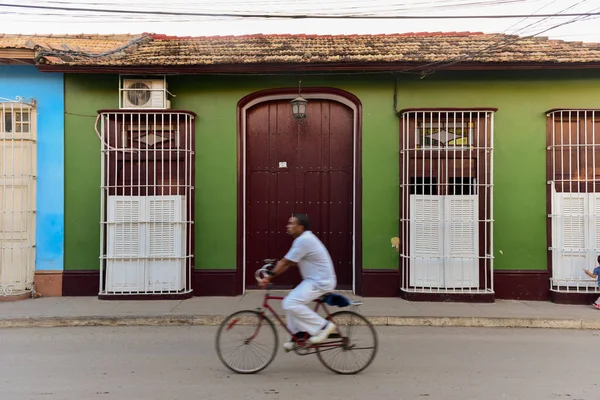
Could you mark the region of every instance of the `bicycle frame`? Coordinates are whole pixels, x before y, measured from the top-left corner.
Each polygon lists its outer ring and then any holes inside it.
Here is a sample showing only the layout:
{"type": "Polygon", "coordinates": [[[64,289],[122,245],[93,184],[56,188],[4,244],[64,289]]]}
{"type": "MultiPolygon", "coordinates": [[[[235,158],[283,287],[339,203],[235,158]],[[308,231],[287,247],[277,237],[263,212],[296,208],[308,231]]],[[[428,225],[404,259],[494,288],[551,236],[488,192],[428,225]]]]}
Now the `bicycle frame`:
{"type": "Polygon", "coordinates": [[[324,294],[309,302],[302,302],[317,314],[322,309],[325,315],[321,314],[331,323],[333,319],[335,328],[322,343],[310,343],[311,335],[317,332],[306,332],[301,336],[296,332],[292,332],[284,322],[284,318],[271,306],[270,301],[287,299],[284,295],[271,295],[272,285],[265,277],[272,274],[269,269],[274,267],[272,259],[266,259],[263,267],[256,271],[255,275],[260,287],[266,287],[262,305],[254,309],[243,309],[230,314],[219,326],[216,339],[216,349],[220,360],[232,371],[245,374],[255,373],[263,370],[273,361],[276,355],[280,335],[276,327],[276,320],[292,338],[283,346],[286,352],[293,351],[300,356],[315,354],[321,363],[330,370],[339,374],[355,374],[365,369],[373,360],[377,352],[378,343],[376,331],[369,320],[356,311],[356,307],[362,304],[362,301],[353,301],[333,292],[324,294]],[[355,324],[353,320],[358,320],[358,325],[366,325],[368,332],[372,338],[373,345],[357,346],[354,342],[352,330],[355,324]],[[227,346],[223,347],[222,342],[223,333],[233,328],[236,324],[249,326],[249,332],[242,333],[234,332],[233,339],[242,340],[241,345],[227,346]],[[370,350],[366,357],[359,357],[351,366],[338,366],[336,359],[340,354],[343,359],[351,350],[370,350]],[[256,347],[245,347],[259,341],[258,333],[264,325],[272,344],[256,343],[256,347]],[[257,361],[249,367],[239,364],[238,360],[245,363],[248,355],[257,357],[257,361]],[[342,308],[351,305],[355,310],[329,312],[328,305],[342,308]],[[234,360],[229,356],[241,348],[243,352],[242,360],[234,355],[234,360]],[[325,352],[338,349],[331,354],[332,358],[325,356],[325,352]],[[268,311],[274,316],[275,321],[268,317],[268,311]],[[262,356],[256,352],[269,352],[262,356]],[[314,301],[315,305],[314,310],[310,304],[314,301]]]}
{"type": "MultiPolygon", "coordinates": [[[[298,339],[295,334],[291,332],[283,321],[270,305],[268,300],[283,300],[285,297],[270,295],[268,291],[265,295],[262,306],[260,310],[261,319],[264,318],[268,318],[265,314],[265,309],[269,311],[279,323],[293,339],[293,341],[303,349],[330,348],[338,347],[345,342],[345,340],[338,326],[336,329],[337,333],[339,336],[340,340],[336,341],[330,341],[313,345],[307,347],[305,346],[308,339],[305,335],[302,339],[298,339]]],[[[316,313],[321,307],[325,312],[328,319],[331,315],[326,305],[319,299],[313,300],[316,304],[314,310],[316,313]]],[[[258,333],[262,324],[258,324],[256,331],[252,337],[247,340],[250,341],[254,339],[258,333]]]]}

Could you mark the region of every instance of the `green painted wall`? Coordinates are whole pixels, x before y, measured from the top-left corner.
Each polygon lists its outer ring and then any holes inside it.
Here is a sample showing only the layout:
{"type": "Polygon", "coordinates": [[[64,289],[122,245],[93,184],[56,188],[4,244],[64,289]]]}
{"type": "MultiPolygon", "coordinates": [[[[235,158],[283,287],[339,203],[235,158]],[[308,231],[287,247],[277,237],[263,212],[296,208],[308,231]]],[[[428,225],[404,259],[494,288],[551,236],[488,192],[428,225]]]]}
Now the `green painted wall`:
{"type": "Polygon", "coordinates": [[[100,217],[100,142],[94,130],[96,111],[101,108],[118,107],[118,96],[113,89],[118,86],[118,76],[111,77],[91,75],[65,76],[65,270],[88,270],[99,269],[100,217]]]}
{"type": "MultiPolygon", "coordinates": [[[[494,233],[495,269],[546,269],[545,154],[545,110],[557,107],[600,108],[600,72],[580,73],[551,72],[437,73],[423,79],[410,75],[400,76],[397,109],[420,107],[495,107],[499,109],[495,116],[494,233]]],[[[170,91],[176,95],[172,100],[173,108],[193,110],[197,113],[196,170],[196,268],[230,268],[236,267],[237,182],[236,178],[237,158],[236,105],[241,98],[257,90],[280,87],[296,87],[298,77],[232,77],[174,76],[168,78],[170,91]]],[[[330,86],[350,91],[362,101],[363,110],[363,267],[373,269],[397,267],[397,253],[390,247],[390,238],[398,234],[398,162],[399,122],[393,111],[393,75],[333,76],[301,76],[303,86],[330,86]]],[[[92,128],[97,109],[118,107],[118,76],[67,75],[65,84],[66,96],[66,217],[65,270],[98,269],[99,237],[99,214],[100,144],[92,128]]]]}
{"type": "Polygon", "coordinates": [[[547,268],[546,215],[546,111],[553,108],[600,108],[600,72],[543,72],[535,71],[526,73],[449,73],[431,76],[419,81],[404,82],[399,91],[399,107],[498,107],[494,120],[494,245],[495,269],[520,270],[537,269],[542,270],[547,268]]]}

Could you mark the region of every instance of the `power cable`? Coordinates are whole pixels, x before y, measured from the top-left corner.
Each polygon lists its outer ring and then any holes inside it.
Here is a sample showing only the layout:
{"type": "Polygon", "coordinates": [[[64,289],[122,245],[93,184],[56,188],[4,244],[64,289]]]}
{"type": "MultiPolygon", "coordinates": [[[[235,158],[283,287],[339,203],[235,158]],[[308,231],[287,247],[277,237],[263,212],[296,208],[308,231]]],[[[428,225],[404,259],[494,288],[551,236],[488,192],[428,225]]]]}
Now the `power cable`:
{"type": "MultiPolygon", "coordinates": [[[[202,13],[192,12],[159,11],[139,10],[119,10],[103,8],[65,7],[37,5],[12,4],[0,3],[0,7],[69,11],[76,11],[117,14],[158,15],[190,16],[209,17],[230,17],[253,18],[270,19],[268,18],[291,19],[497,19],[520,18],[533,17],[528,14],[509,14],[487,15],[376,15],[355,15],[349,14],[345,15],[337,14],[326,15],[320,14],[274,14],[252,13],[212,13],[206,12],[202,13]]],[[[591,13],[550,14],[537,14],[534,18],[579,17],[599,16],[600,12],[591,13]]]]}
{"type": "MultiPolygon", "coordinates": [[[[519,33],[524,31],[528,28],[541,25],[543,22],[548,20],[550,18],[543,18],[543,19],[532,23],[513,32],[513,34],[519,34],[519,33]]],[[[586,2],[588,0],[581,0],[579,2],[559,11],[557,14],[565,15],[563,13],[566,11],[576,7],[586,2]]],[[[528,18],[526,18],[522,21],[524,21],[528,18]]]]}
{"type": "MultiPolygon", "coordinates": [[[[556,2],[558,0],[552,0],[551,2],[539,8],[535,11],[529,16],[520,21],[519,21],[505,29],[503,32],[504,33],[505,33],[517,25],[525,21],[533,16],[538,12],[552,4],[556,2]]],[[[544,19],[540,21],[544,21],[546,19],[544,19]]]]}
{"type": "MultiPolygon", "coordinates": [[[[398,73],[404,73],[416,70],[424,71],[422,70],[431,66],[440,66],[434,69],[430,69],[426,72],[421,72],[422,78],[438,70],[476,57],[482,54],[500,50],[523,40],[532,38],[559,27],[582,21],[581,17],[577,17],[567,21],[557,24],[531,35],[523,36],[519,36],[514,38],[503,36],[501,40],[475,52],[468,53],[462,56],[457,57],[453,60],[447,61],[438,61],[415,67],[398,71],[398,73]]],[[[577,4],[583,3],[588,0],[584,0],[577,4]]],[[[599,10],[600,8],[597,8],[591,11],[599,10]]],[[[565,14],[560,14],[564,16],[565,14]]]]}
{"type": "MultiPolygon", "coordinates": [[[[553,29],[569,24],[582,21],[581,17],[577,17],[569,21],[554,25],[548,28],[529,36],[513,38],[514,39],[508,41],[506,37],[500,42],[487,47],[474,53],[469,53],[463,56],[457,57],[453,60],[449,62],[447,61],[434,62],[419,66],[398,71],[395,73],[408,73],[414,70],[422,70],[425,68],[432,66],[439,66],[436,68],[421,72],[421,78],[441,69],[454,65],[460,62],[465,61],[470,58],[472,59],[487,52],[496,51],[516,43],[525,39],[532,38],[553,29]]],[[[397,116],[401,115],[397,109],[397,99],[398,77],[395,82],[393,96],[393,108],[397,116]]],[[[585,2],[587,0],[583,0],[577,4],[585,2]]],[[[600,7],[593,10],[592,11],[600,9],[600,7]]],[[[572,8],[571,6],[566,9],[572,8]]]]}
{"type": "MultiPolygon", "coordinates": [[[[340,1],[331,0],[326,3],[328,7],[334,4],[334,8],[324,8],[314,4],[314,0],[307,0],[306,4],[299,1],[294,1],[292,5],[297,9],[301,9],[306,7],[313,11],[318,7],[320,11],[327,10],[338,10],[342,7],[344,10],[357,9],[368,10],[372,8],[384,8],[381,12],[404,11],[409,10],[413,11],[439,9],[471,8],[484,6],[486,7],[504,4],[523,3],[531,0],[486,0],[482,1],[466,0],[448,0],[450,1],[439,0],[432,4],[432,1],[420,2],[415,1],[408,3],[384,4],[373,4],[365,5],[364,2],[340,1]],[[336,3],[341,5],[336,7],[336,3]]],[[[223,9],[223,6],[232,8],[247,7],[250,5],[246,2],[231,1],[227,2],[222,1],[217,4],[210,2],[206,4],[195,4],[195,7],[199,5],[203,8],[214,9],[223,9]]],[[[251,5],[256,8],[259,5],[266,5],[271,9],[278,8],[274,6],[287,6],[286,2],[278,2],[274,4],[270,2],[253,1],[251,5]]],[[[85,2],[84,4],[88,6],[114,6],[116,3],[100,2],[85,2]]],[[[55,4],[73,4],[72,2],[60,1],[47,1],[45,2],[35,2],[34,5],[55,4]]],[[[172,9],[179,5],[175,2],[171,2],[167,4],[161,4],[161,8],[172,9]]],[[[146,11],[153,6],[145,3],[142,8],[146,11]]],[[[190,3],[185,3],[180,6],[190,9],[190,3]]],[[[130,1],[129,6],[133,5],[130,1]]]]}
{"type": "MultiPolygon", "coordinates": [[[[489,45],[483,49],[454,58],[456,59],[450,61],[446,60],[442,62],[434,62],[396,72],[400,73],[404,73],[417,69],[422,71],[425,68],[439,65],[439,67],[434,69],[429,69],[426,74],[432,73],[433,71],[456,64],[456,63],[464,61],[469,58],[473,58],[484,53],[498,50],[514,43],[520,40],[536,36],[550,30],[564,25],[573,23],[585,18],[583,17],[577,17],[573,19],[553,26],[535,34],[525,37],[510,38],[508,41],[506,37],[502,41],[489,45]]],[[[68,51],[69,54],[93,58],[96,58],[117,52],[134,44],[144,39],[146,36],[136,39],[122,47],[116,49],[106,53],[98,54],[94,54],[82,52],[76,52],[68,51]]],[[[38,57],[42,57],[48,55],[62,55],[66,53],[61,51],[56,52],[42,51],[38,57]]],[[[580,13],[583,15],[600,15],[600,13],[595,13],[590,12],[586,13],[580,13]]],[[[585,2],[587,0],[584,0],[577,4],[585,2]]],[[[566,14],[558,14],[562,16],[566,14]]]]}

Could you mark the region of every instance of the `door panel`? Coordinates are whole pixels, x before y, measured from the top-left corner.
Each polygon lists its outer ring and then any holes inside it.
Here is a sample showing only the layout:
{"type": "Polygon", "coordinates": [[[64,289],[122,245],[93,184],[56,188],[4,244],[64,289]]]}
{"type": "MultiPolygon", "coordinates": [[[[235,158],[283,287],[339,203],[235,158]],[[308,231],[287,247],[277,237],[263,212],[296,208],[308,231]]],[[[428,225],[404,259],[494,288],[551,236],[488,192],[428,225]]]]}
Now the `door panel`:
{"type": "Polygon", "coordinates": [[[329,227],[329,236],[324,236],[328,239],[325,243],[333,254],[337,256],[333,259],[338,277],[338,281],[352,283],[352,232],[353,226],[352,211],[352,175],[346,171],[330,172],[330,190],[329,219],[327,220],[329,227]]]}
{"type": "MultiPolygon", "coordinates": [[[[286,233],[287,220],[294,213],[307,213],[311,221],[311,229],[323,242],[331,254],[338,278],[338,287],[352,287],[353,169],[353,113],[351,109],[337,102],[326,100],[312,100],[308,102],[307,119],[300,124],[293,119],[289,100],[264,102],[249,109],[247,114],[246,145],[246,287],[256,287],[254,272],[263,265],[263,258],[283,258],[293,241],[286,233]]],[[[298,271],[295,267],[273,282],[283,288],[294,286],[302,280],[298,271]]]]}

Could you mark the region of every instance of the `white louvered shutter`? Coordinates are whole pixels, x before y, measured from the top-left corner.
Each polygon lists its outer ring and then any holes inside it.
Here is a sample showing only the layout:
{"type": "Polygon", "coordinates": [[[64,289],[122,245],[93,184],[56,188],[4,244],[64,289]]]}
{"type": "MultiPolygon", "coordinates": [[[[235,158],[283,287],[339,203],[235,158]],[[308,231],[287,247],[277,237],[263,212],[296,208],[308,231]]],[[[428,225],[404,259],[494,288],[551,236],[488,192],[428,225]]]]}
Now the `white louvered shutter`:
{"type": "Polygon", "coordinates": [[[553,246],[555,249],[555,254],[553,266],[553,278],[563,280],[562,284],[568,284],[568,279],[584,279],[583,268],[589,269],[591,267],[588,263],[589,258],[587,248],[587,244],[589,240],[589,229],[586,216],[589,214],[590,206],[590,198],[588,194],[582,193],[555,193],[553,203],[554,215],[556,215],[553,232],[553,246]]]}
{"type": "MultiPolygon", "coordinates": [[[[593,270],[598,264],[598,255],[600,255],[600,193],[588,193],[590,209],[588,221],[588,241],[589,247],[586,269],[593,270]]],[[[581,270],[576,272],[578,272],[582,278],[586,280],[587,286],[597,286],[597,281],[590,281],[590,278],[581,270]]]]}
{"type": "Polygon", "coordinates": [[[146,209],[148,222],[146,232],[147,242],[146,253],[148,258],[147,277],[146,282],[148,291],[162,291],[183,290],[185,282],[185,224],[186,219],[185,212],[185,196],[172,195],[174,196],[148,196],[146,209]]]}
{"type": "Polygon", "coordinates": [[[479,241],[478,218],[478,195],[453,195],[445,197],[444,211],[445,215],[445,227],[444,231],[445,249],[445,261],[444,265],[445,277],[445,286],[451,288],[479,287],[479,241]]]}
{"type": "MultiPolygon", "coordinates": [[[[36,174],[36,148],[33,134],[16,129],[13,133],[3,132],[0,126],[0,210],[0,241],[2,245],[0,251],[0,285],[11,286],[13,290],[28,290],[33,280],[35,269],[35,226],[36,188],[34,178],[36,174]]],[[[4,115],[0,107],[0,119],[4,115]]]]}
{"type": "Polygon", "coordinates": [[[442,223],[443,209],[443,197],[436,195],[410,195],[410,247],[410,282],[411,286],[439,287],[443,286],[443,227],[442,223]]]}
{"type": "Polygon", "coordinates": [[[600,253],[600,193],[590,193],[591,207],[590,207],[592,211],[589,219],[591,238],[590,237],[591,249],[590,256],[592,257],[591,262],[590,268],[597,266],[597,258],[600,253]]]}
{"type": "Polygon", "coordinates": [[[145,206],[143,197],[131,196],[109,196],[107,202],[107,274],[106,283],[108,291],[139,291],[144,290],[145,263],[143,259],[144,251],[143,219],[145,206]]]}

